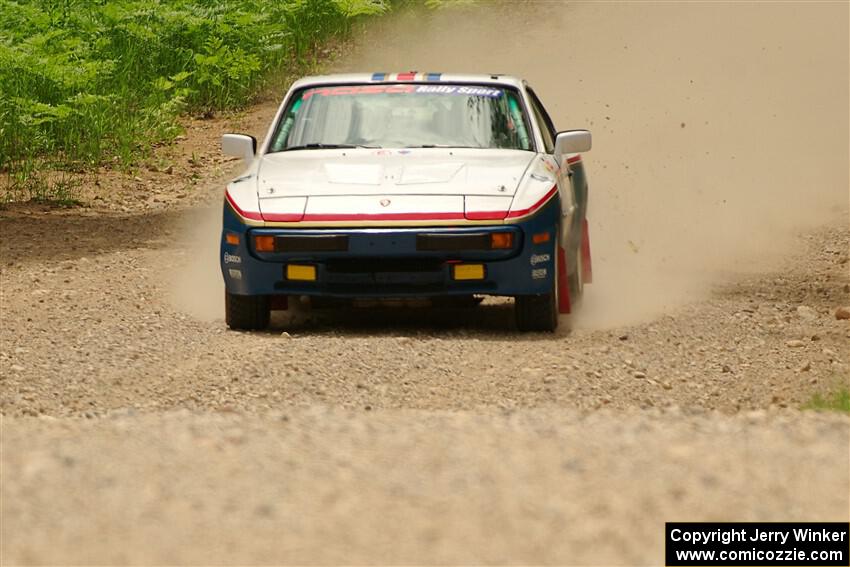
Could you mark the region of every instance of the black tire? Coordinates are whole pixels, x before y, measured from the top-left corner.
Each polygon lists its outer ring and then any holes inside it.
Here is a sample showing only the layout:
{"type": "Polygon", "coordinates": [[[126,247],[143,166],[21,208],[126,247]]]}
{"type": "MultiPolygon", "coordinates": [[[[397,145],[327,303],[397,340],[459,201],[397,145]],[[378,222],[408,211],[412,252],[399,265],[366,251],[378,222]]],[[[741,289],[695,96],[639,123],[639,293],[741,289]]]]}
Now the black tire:
{"type": "Polygon", "coordinates": [[[226,292],[225,297],[226,323],[232,330],[258,330],[267,328],[270,320],[270,304],[268,296],[253,296],[237,295],[226,292]]]}
{"type": "Polygon", "coordinates": [[[555,295],[553,292],[548,294],[516,296],[515,301],[515,315],[517,328],[522,332],[554,332],[558,325],[558,314],[555,295]]]}
{"type": "Polygon", "coordinates": [[[558,300],[557,290],[558,286],[558,271],[556,267],[552,283],[552,288],[549,293],[534,295],[521,295],[515,297],[515,317],[518,330],[522,332],[553,332],[557,329],[559,321],[558,300]]]}
{"type": "Polygon", "coordinates": [[[470,295],[468,296],[439,296],[432,298],[432,304],[437,308],[444,308],[467,309],[474,308],[480,305],[483,300],[483,297],[470,295]]]}

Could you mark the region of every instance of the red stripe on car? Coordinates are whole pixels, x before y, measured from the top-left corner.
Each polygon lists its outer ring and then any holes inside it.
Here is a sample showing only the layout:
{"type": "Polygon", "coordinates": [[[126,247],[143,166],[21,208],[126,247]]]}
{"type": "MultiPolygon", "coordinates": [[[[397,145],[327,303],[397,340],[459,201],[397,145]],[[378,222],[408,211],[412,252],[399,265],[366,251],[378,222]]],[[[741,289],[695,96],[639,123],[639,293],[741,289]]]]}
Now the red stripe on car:
{"type": "Polygon", "coordinates": [[[469,211],[465,213],[465,217],[469,220],[500,220],[504,219],[507,215],[509,211],[502,210],[504,211],[469,211]]]}
{"type": "Polygon", "coordinates": [[[539,208],[548,201],[551,197],[557,193],[557,184],[539,200],[535,204],[528,208],[509,212],[506,218],[514,218],[528,215],[529,214],[539,208]]]}
{"type": "Polygon", "coordinates": [[[441,220],[500,220],[525,216],[538,209],[557,193],[557,186],[553,186],[542,198],[529,208],[513,211],[486,211],[454,212],[432,212],[420,213],[416,212],[375,214],[364,213],[344,214],[324,213],[310,214],[298,214],[252,213],[243,211],[236,205],[231,196],[227,194],[228,201],[237,213],[246,218],[254,220],[263,220],[273,222],[294,222],[303,221],[307,222],[340,221],[418,221],[441,220]]]}
{"type": "Polygon", "coordinates": [[[465,218],[463,212],[447,212],[445,213],[434,212],[430,213],[401,213],[379,214],[304,214],[303,221],[358,221],[367,220],[390,221],[415,220],[456,220],[465,218]]]}
{"type": "Polygon", "coordinates": [[[263,219],[262,215],[258,212],[250,212],[242,210],[235,202],[231,195],[226,190],[225,196],[228,203],[238,215],[246,219],[262,221],[263,219]]]}
{"type": "Polygon", "coordinates": [[[264,220],[274,222],[297,222],[302,220],[304,215],[301,213],[263,213],[262,216],[264,220]]]}

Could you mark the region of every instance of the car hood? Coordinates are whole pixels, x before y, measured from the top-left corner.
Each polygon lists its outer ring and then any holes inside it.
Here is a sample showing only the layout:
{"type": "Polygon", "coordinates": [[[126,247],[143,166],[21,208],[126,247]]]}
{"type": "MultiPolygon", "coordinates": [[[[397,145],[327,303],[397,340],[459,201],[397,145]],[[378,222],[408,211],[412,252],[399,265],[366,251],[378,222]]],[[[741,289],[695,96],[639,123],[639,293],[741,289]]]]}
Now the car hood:
{"type": "Polygon", "coordinates": [[[297,197],[363,196],[382,195],[442,195],[496,197],[513,197],[526,170],[536,154],[522,150],[424,148],[419,149],[384,150],[380,149],[308,150],[266,154],[261,160],[258,170],[258,196],[261,200],[297,197]]]}

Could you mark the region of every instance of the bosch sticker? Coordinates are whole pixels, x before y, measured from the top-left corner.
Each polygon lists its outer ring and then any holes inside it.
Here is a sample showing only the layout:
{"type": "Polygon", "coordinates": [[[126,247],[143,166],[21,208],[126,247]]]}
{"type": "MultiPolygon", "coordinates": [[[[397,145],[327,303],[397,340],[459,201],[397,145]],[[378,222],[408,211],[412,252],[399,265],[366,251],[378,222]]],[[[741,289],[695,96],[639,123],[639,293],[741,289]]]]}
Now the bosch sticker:
{"type": "Polygon", "coordinates": [[[531,265],[534,266],[540,263],[549,262],[552,257],[548,254],[535,255],[537,254],[531,256],[530,261],[531,265]]]}
{"type": "Polygon", "coordinates": [[[225,251],[223,259],[225,264],[241,264],[242,260],[241,256],[229,254],[229,253],[225,251]]]}

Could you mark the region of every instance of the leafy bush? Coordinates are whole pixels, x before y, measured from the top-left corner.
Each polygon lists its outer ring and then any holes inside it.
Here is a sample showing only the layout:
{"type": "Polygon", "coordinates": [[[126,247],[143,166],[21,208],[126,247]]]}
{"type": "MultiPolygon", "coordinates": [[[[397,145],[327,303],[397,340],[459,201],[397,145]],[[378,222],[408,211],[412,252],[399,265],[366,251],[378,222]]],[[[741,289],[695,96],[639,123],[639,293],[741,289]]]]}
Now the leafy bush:
{"type": "Polygon", "coordinates": [[[285,71],[296,72],[314,60],[319,43],[347,34],[354,18],[381,13],[388,8],[382,0],[0,0],[0,170],[10,178],[31,166],[32,161],[46,159],[67,169],[84,168],[108,162],[130,163],[149,145],[177,134],[176,116],[185,111],[199,112],[238,108],[249,103],[271,78],[285,71]]]}

